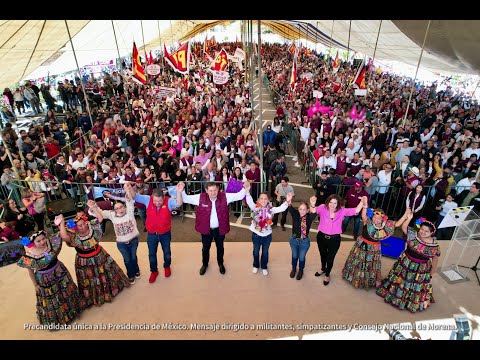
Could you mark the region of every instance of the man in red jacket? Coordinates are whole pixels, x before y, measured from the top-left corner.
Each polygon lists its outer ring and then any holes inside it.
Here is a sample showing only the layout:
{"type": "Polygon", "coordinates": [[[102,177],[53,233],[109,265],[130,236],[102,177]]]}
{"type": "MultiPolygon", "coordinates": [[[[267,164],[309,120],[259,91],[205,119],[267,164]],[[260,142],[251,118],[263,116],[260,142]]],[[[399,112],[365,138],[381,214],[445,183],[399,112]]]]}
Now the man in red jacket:
{"type": "MultiPolygon", "coordinates": [[[[164,265],[163,263],[165,277],[171,277],[171,251],[170,247],[171,239],[171,212],[183,204],[170,197],[163,194],[163,189],[159,188],[154,189],[151,196],[138,194],[130,184],[126,184],[126,188],[130,192],[130,196],[138,203],[145,205],[147,209],[146,212],[147,216],[145,226],[148,232],[147,241],[149,252],[149,258],[151,274],[149,280],[150,283],[154,283],[158,275],[157,258],[157,253],[158,245],[160,242],[164,256],[164,265]]],[[[177,185],[177,200],[179,196],[184,187],[177,185]]]]}
{"type": "MultiPolygon", "coordinates": [[[[196,205],[196,219],[195,230],[201,234],[203,247],[202,248],[202,266],[200,270],[200,275],[204,275],[208,266],[209,260],[209,253],[212,241],[214,239],[217,249],[217,260],[221,274],[225,274],[226,270],[224,266],[224,243],[225,235],[230,231],[228,203],[240,200],[246,196],[245,187],[250,185],[244,184],[244,188],[236,193],[230,193],[220,192],[217,184],[213,182],[208,182],[206,190],[208,191],[195,195],[187,195],[184,190],[179,195],[176,202],[180,204],[185,203],[196,205]]],[[[181,181],[177,186],[177,192],[179,186],[185,187],[181,181]]]]}

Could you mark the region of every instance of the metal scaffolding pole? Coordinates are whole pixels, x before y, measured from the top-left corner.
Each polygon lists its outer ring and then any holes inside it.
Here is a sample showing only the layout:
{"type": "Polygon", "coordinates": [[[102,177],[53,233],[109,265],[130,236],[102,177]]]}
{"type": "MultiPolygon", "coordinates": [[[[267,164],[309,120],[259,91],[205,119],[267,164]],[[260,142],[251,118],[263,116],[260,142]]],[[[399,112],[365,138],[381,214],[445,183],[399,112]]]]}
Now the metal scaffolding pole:
{"type": "Polygon", "coordinates": [[[92,127],[93,127],[93,120],[89,104],[88,99],[83,82],[82,80],[78,62],[72,40],[67,20],[64,20],[72,49],[77,68],[78,73],[81,80],[80,83],[81,84],[84,95],[84,97],[86,104],[87,111],[89,115],[92,127]]]}
{"type": "Polygon", "coordinates": [[[415,82],[417,77],[419,66],[421,62],[426,41],[429,30],[431,24],[431,20],[429,20],[426,30],[422,46],[421,51],[417,65],[417,66],[414,79],[412,82],[411,89],[407,106],[403,121],[405,124],[408,114],[408,112],[413,93],[413,90],[415,86],[415,82]]]}
{"type": "MultiPolygon", "coordinates": [[[[262,80],[261,57],[261,20],[258,20],[258,55],[257,53],[258,59],[258,75],[259,97],[259,126],[257,131],[259,138],[260,167],[261,180],[263,176],[263,138],[262,134],[263,128],[262,103],[262,80]]],[[[261,192],[265,191],[264,190],[264,183],[262,180],[261,185],[261,192]]]]}
{"type": "MultiPolygon", "coordinates": [[[[116,45],[117,49],[118,56],[119,60],[121,63],[122,64],[120,53],[117,39],[116,34],[115,27],[114,29],[114,24],[113,20],[111,20],[112,26],[113,31],[116,45]]],[[[130,106],[128,95],[128,91],[129,90],[125,91],[124,92],[126,99],[128,108],[131,109],[130,106]]],[[[121,75],[123,79],[123,66],[121,66],[121,75]]]]}

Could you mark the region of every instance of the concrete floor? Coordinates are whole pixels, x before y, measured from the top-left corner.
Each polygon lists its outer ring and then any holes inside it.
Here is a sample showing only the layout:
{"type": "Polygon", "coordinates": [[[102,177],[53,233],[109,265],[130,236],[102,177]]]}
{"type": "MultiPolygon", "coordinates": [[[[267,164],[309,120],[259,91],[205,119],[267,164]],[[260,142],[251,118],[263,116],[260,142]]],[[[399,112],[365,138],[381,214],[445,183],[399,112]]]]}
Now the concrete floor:
{"type": "MultiPolygon", "coordinates": [[[[29,330],[24,327],[36,323],[34,289],[25,269],[12,265],[0,268],[0,324],[0,339],[226,339],[325,338],[389,338],[383,331],[353,331],[303,330],[297,327],[304,325],[346,326],[350,324],[372,325],[424,321],[451,320],[454,314],[465,313],[473,319],[472,326],[478,330],[480,310],[480,287],[475,280],[450,285],[438,275],[433,278],[435,303],[424,312],[414,314],[398,310],[385,302],[372,291],[355,289],[339,276],[353,242],[343,241],[336,259],[329,286],[325,287],[320,279],[313,275],[319,268],[319,252],[313,240],[308,254],[304,278],[299,281],[289,278],[291,250],[286,242],[273,243],[270,249],[269,276],[252,273],[252,246],[250,242],[226,243],[225,248],[226,275],[220,275],[215,259],[216,250],[213,245],[211,256],[212,260],[204,277],[197,274],[201,264],[201,244],[177,242],[174,230],[172,249],[172,276],[166,279],[162,272],[153,285],[149,283],[148,249],[144,241],[139,245],[138,256],[142,277],[131,287],[123,290],[111,303],[85,310],[75,324],[85,326],[100,326],[100,330],[66,330],[51,332],[44,330],[29,330]],[[141,330],[113,329],[116,326],[146,325],[159,325],[160,329],[141,330]],[[191,324],[201,327],[219,327],[216,331],[204,329],[192,329],[191,324]],[[292,326],[295,330],[276,329],[272,326],[292,326]],[[235,331],[234,326],[248,326],[248,330],[235,331]]],[[[60,257],[74,277],[74,250],[65,246],[60,257]]],[[[109,242],[102,244],[124,270],[122,258],[114,243],[109,242]]],[[[386,276],[394,260],[389,258],[383,258],[382,276],[386,276]]],[[[444,253],[449,244],[442,241],[441,245],[444,253]]],[[[469,277],[475,276],[468,269],[469,277]]],[[[442,335],[448,339],[449,332],[442,335]]]]}

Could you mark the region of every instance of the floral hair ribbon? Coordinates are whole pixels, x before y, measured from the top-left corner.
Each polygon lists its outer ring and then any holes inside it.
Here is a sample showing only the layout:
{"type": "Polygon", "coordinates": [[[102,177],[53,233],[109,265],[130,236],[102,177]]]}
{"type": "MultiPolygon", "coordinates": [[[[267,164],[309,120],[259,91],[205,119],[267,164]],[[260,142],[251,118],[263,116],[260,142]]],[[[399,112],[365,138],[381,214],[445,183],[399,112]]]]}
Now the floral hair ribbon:
{"type": "Polygon", "coordinates": [[[26,237],[22,237],[21,241],[22,245],[23,245],[28,248],[32,248],[34,245],[34,243],[30,241],[30,238],[25,236],[26,237]]]}
{"type": "Polygon", "coordinates": [[[429,224],[433,229],[433,235],[436,231],[436,228],[434,224],[426,219],[427,218],[421,218],[417,219],[415,223],[418,229],[419,228],[420,228],[422,224],[429,224]]]}
{"type": "Polygon", "coordinates": [[[427,219],[423,217],[419,218],[415,221],[415,223],[416,227],[419,228],[420,228],[420,227],[423,222],[427,222],[427,219]]]}
{"type": "Polygon", "coordinates": [[[77,226],[75,220],[71,219],[66,222],[66,224],[68,229],[72,231],[76,231],[77,230],[77,226]]]}

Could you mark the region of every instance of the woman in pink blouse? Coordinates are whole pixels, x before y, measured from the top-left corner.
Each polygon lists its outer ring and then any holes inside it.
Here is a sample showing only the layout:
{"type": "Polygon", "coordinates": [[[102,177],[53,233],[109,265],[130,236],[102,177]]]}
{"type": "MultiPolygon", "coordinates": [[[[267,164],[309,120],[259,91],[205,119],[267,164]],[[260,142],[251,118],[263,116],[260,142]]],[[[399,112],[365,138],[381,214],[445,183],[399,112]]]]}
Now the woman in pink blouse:
{"type": "Polygon", "coordinates": [[[322,273],[316,272],[315,276],[325,275],[323,283],[325,286],[329,284],[330,280],[330,272],[331,272],[336,254],[340,246],[342,230],[342,222],[344,217],[358,215],[362,208],[366,200],[362,199],[356,208],[345,208],[341,206],[341,198],[337,195],[333,194],[327,198],[325,204],[322,204],[316,207],[316,211],[320,218],[317,237],[317,244],[319,249],[322,267],[321,268],[322,273]]]}

